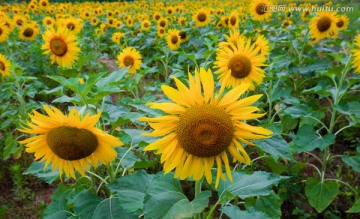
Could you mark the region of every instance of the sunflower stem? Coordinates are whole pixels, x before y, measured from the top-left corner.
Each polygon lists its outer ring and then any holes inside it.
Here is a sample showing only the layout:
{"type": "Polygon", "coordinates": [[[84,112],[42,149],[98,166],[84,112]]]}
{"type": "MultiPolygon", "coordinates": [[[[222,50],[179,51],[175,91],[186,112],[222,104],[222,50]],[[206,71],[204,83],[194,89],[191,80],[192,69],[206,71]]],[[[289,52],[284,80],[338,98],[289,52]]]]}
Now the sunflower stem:
{"type": "MultiPolygon", "coordinates": [[[[195,198],[197,198],[201,192],[201,190],[203,178],[199,179],[201,180],[196,180],[195,183],[195,198]]],[[[199,213],[195,215],[195,219],[200,219],[201,217],[200,218],[200,213],[199,213]]]]}

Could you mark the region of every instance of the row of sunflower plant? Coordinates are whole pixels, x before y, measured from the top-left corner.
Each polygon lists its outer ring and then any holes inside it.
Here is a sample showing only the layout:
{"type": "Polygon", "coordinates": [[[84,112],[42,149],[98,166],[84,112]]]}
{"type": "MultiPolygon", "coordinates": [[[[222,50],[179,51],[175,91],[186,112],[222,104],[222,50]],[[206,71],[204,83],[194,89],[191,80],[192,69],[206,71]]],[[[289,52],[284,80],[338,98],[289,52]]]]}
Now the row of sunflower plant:
{"type": "MultiPolygon", "coordinates": [[[[348,218],[360,212],[360,204],[357,175],[360,171],[359,108],[360,36],[356,27],[359,23],[359,5],[334,4],[328,1],[303,3],[288,1],[257,0],[251,1],[162,1],[51,3],[47,0],[0,5],[0,72],[2,76],[1,87],[1,159],[5,162],[14,162],[23,168],[25,177],[33,175],[56,187],[50,202],[43,212],[43,218],[204,218],[246,218],[315,217],[348,218]]],[[[7,216],[15,216],[9,211],[4,210],[7,216]]],[[[5,210],[11,207],[1,203],[5,210]]]]}

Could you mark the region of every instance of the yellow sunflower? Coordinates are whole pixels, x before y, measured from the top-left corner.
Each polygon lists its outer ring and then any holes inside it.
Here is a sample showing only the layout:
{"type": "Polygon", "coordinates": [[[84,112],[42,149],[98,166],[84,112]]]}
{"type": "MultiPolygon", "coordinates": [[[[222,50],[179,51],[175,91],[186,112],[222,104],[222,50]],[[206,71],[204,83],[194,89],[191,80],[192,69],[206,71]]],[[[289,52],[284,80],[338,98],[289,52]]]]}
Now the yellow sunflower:
{"type": "Polygon", "coordinates": [[[235,11],[233,11],[229,16],[228,27],[233,28],[237,28],[239,26],[239,22],[240,22],[238,13],[235,11]]]}
{"type": "Polygon", "coordinates": [[[200,26],[205,26],[209,24],[211,20],[210,15],[210,14],[209,10],[208,10],[204,8],[199,10],[192,16],[193,21],[194,20],[196,24],[196,25],[202,27],[200,26]]]}
{"type": "Polygon", "coordinates": [[[166,29],[168,25],[169,22],[168,21],[166,18],[161,18],[159,19],[157,24],[158,28],[166,29]]]}
{"type": "Polygon", "coordinates": [[[310,32],[311,38],[316,38],[316,41],[318,41],[325,38],[329,38],[333,37],[337,35],[338,29],[336,25],[337,20],[335,12],[318,12],[316,17],[312,18],[310,22],[310,32]]]}
{"type": "Polygon", "coordinates": [[[273,4],[270,0],[255,0],[250,3],[249,8],[250,14],[251,14],[253,19],[258,21],[269,20],[272,14],[269,10],[270,5],[274,5],[273,4]]]}
{"type": "Polygon", "coordinates": [[[258,47],[255,48],[255,44],[251,44],[251,39],[245,40],[240,38],[235,45],[231,43],[230,48],[224,47],[219,49],[217,53],[216,60],[214,63],[214,67],[219,69],[214,73],[220,74],[219,79],[227,87],[233,86],[237,86],[244,83],[249,83],[251,91],[255,88],[254,84],[261,84],[265,75],[265,71],[259,67],[263,66],[267,66],[263,63],[266,61],[266,56],[259,54],[260,48],[258,47]]]}
{"type": "Polygon", "coordinates": [[[143,21],[142,21],[141,25],[141,29],[145,31],[149,31],[151,28],[151,22],[149,20],[145,20],[143,21]]]}
{"type": "Polygon", "coordinates": [[[159,28],[157,31],[157,35],[161,38],[165,35],[165,30],[163,28],[159,28]]]}
{"type": "Polygon", "coordinates": [[[9,75],[10,75],[11,71],[10,72],[11,68],[11,64],[10,62],[4,55],[0,54],[0,73],[2,77],[3,78],[4,78],[9,75]]]}
{"type": "Polygon", "coordinates": [[[228,158],[228,152],[233,156],[235,160],[248,165],[250,164],[250,158],[240,142],[249,145],[255,145],[248,140],[255,139],[262,139],[270,137],[271,131],[261,127],[252,126],[240,120],[249,120],[261,117],[266,113],[258,114],[253,113],[259,110],[258,108],[250,105],[257,101],[262,95],[256,95],[240,99],[240,96],[248,90],[250,84],[242,84],[230,90],[224,95],[225,86],[222,83],[219,93],[215,95],[214,88],[214,80],[211,70],[206,71],[204,68],[200,68],[200,73],[195,69],[195,77],[188,73],[190,87],[188,87],[175,77],[174,79],[178,90],[163,84],[162,89],[166,96],[174,102],[154,103],[147,103],[151,108],[163,111],[168,114],[154,118],[143,117],[138,120],[148,122],[150,127],[155,130],[150,133],[142,133],[147,136],[162,137],[162,138],[150,144],[144,149],[145,151],[156,150],[156,154],[161,154],[161,163],[164,163],[164,167],[165,174],[176,168],[174,177],[182,180],[190,176],[195,180],[199,180],[205,175],[207,182],[212,184],[212,174],[211,169],[216,161],[217,171],[215,187],[217,187],[221,178],[226,180],[221,167],[224,163],[226,173],[229,180],[232,181],[232,176],[228,158]]]}
{"type": "Polygon", "coordinates": [[[56,22],[55,21],[52,17],[48,16],[44,17],[44,18],[42,22],[44,26],[49,27],[54,27],[56,22]]]}
{"type": "Polygon", "coordinates": [[[260,50],[259,49],[259,54],[264,54],[262,55],[268,56],[270,53],[270,48],[268,40],[262,35],[259,35],[254,43],[255,47],[255,48],[259,48],[260,50]]]}
{"type": "Polygon", "coordinates": [[[282,24],[281,26],[284,28],[286,28],[291,25],[292,25],[292,21],[288,19],[285,19],[282,24]]]}
{"type": "Polygon", "coordinates": [[[84,169],[89,171],[90,167],[89,163],[96,168],[98,167],[98,162],[105,164],[111,163],[118,155],[113,147],[124,145],[118,138],[107,134],[94,126],[100,118],[100,113],[92,116],[88,113],[81,119],[77,109],[73,108],[67,116],[54,107],[43,106],[48,116],[41,114],[34,110],[29,116],[31,120],[26,123],[26,126],[19,130],[25,133],[37,135],[21,141],[18,143],[25,144],[27,153],[35,153],[35,159],[41,162],[46,160],[45,167],[52,163],[52,170],[59,168],[60,178],[64,172],[66,176],[76,179],[75,169],[83,176],[85,175],[84,169]]]}
{"type": "Polygon", "coordinates": [[[167,34],[166,38],[168,47],[172,50],[176,50],[179,49],[181,41],[180,36],[180,31],[175,29],[170,29],[167,34]]]}
{"type": "Polygon", "coordinates": [[[180,42],[183,43],[189,40],[189,34],[185,31],[181,31],[179,32],[180,42]]]}
{"type": "Polygon", "coordinates": [[[0,22],[0,43],[6,40],[8,37],[11,31],[10,30],[6,24],[5,26],[5,22],[1,21],[0,22]]]}
{"type": "Polygon", "coordinates": [[[42,49],[45,50],[44,54],[50,54],[51,62],[52,64],[56,61],[60,66],[67,67],[71,66],[75,60],[78,60],[77,54],[80,52],[80,48],[78,46],[78,42],[76,42],[76,36],[69,31],[66,27],[60,26],[56,30],[52,28],[48,29],[42,36],[45,42],[42,46],[42,49]]]}
{"type": "Polygon", "coordinates": [[[153,15],[153,19],[156,21],[159,21],[162,17],[161,13],[157,12],[156,11],[153,15]]]}
{"type": "Polygon", "coordinates": [[[81,32],[83,23],[82,19],[78,18],[74,18],[73,17],[69,18],[61,20],[61,25],[67,28],[70,32],[74,34],[79,34],[77,33],[81,32]]]}
{"type": "Polygon", "coordinates": [[[128,73],[132,74],[136,73],[137,70],[140,69],[142,62],[141,60],[142,58],[140,54],[135,48],[127,47],[117,56],[117,59],[119,63],[119,68],[124,68],[128,66],[131,66],[128,71],[128,73]]]}
{"type": "Polygon", "coordinates": [[[245,36],[241,35],[238,29],[234,28],[229,30],[229,35],[223,34],[227,41],[225,42],[220,42],[218,43],[219,47],[226,47],[231,48],[230,45],[231,43],[236,45],[236,43],[238,39],[242,39],[245,40],[245,36]]]}
{"type": "Polygon", "coordinates": [[[26,16],[22,15],[15,15],[13,19],[15,25],[19,27],[20,27],[27,22],[27,20],[26,16]]]}
{"type": "Polygon", "coordinates": [[[358,34],[355,39],[355,43],[353,44],[355,44],[357,48],[352,50],[353,55],[353,59],[352,64],[353,62],[353,67],[355,70],[355,72],[360,74],[360,34],[358,34]]]}
{"type": "Polygon", "coordinates": [[[112,36],[113,43],[114,41],[116,44],[120,44],[120,39],[126,36],[125,35],[125,34],[121,32],[114,32],[114,34],[112,36]]]}
{"type": "Polygon", "coordinates": [[[23,40],[27,40],[31,41],[35,39],[39,32],[40,31],[38,26],[36,22],[31,22],[33,23],[24,24],[19,31],[19,37],[23,40]]]}
{"type": "Polygon", "coordinates": [[[94,16],[94,18],[93,16],[90,20],[93,26],[97,26],[99,23],[99,22],[98,18],[94,16]]]}
{"type": "Polygon", "coordinates": [[[341,15],[337,16],[337,18],[336,25],[339,30],[346,30],[349,24],[349,18],[345,15],[341,15]]]}

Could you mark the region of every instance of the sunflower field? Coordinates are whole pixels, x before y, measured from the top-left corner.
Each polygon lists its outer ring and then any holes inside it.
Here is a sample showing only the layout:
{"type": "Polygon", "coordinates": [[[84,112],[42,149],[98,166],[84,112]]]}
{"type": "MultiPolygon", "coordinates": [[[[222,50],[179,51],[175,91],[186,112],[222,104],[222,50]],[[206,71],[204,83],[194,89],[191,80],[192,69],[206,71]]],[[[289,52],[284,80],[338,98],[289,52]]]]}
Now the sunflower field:
{"type": "Polygon", "coordinates": [[[321,218],[339,219],[360,218],[360,1],[285,0],[221,0],[201,1],[197,0],[92,1],[66,1],[32,0],[28,1],[0,2],[0,218],[53,218],[116,219],[128,218],[171,219],[192,218],[197,219],[228,218],[232,219],[321,218]]]}

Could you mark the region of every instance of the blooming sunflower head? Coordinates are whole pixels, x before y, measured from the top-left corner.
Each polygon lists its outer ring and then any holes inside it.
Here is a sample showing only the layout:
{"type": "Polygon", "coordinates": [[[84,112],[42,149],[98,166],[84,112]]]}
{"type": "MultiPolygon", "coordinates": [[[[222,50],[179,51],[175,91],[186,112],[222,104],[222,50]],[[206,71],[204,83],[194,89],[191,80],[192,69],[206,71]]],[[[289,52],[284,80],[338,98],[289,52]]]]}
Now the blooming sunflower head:
{"type": "Polygon", "coordinates": [[[360,74],[360,34],[358,34],[355,39],[354,45],[355,43],[356,48],[352,50],[353,58],[352,62],[353,66],[353,67],[355,70],[355,72],[360,74]]]}
{"type": "Polygon", "coordinates": [[[117,56],[117,59],[119,63],[119,68],[124,68],[130,66],[131,66],[128,71],[128,73],[133,74],[135,73],[140,69],[142,62],[141,60],[142,58],[140,54],[135,48],[127,47],[117,56]]]}
{"type": "Polygon", "coordinates": [[[31,120],[26,123],[26,126],[19,130],[25,133],[36,135],[18,142],[24,144],[28,153],[34,153],[36,161],[46,161],[45,167],[52,163],[52,170],[59,168],[60,176],[64,173],[68,177],[76,178],[75,169],[83,176],[85,175],[84,169],[89,170],[91,163],[96,169],[98,166],[98,162],[105,164],[113,161],[117,154],[113,147],[124,145],[119,139],[107,134],[94,126],[100,118],[100,113],[92,116],[88,113],[81,119],[78,111],[74,107],[67,116],[56,108],[44,106],[47,116],[34,111],[29,116],[31,120]]]}
{"type": "Polygon", "coordinates": [[[210,15],[210,14],[209,10],[208,10],[204,8],[199,10],[192,16],[193,21],[194,20],[196,24],[196,25],[202,27],[200,26],[205,26],[209,24],[211,20],[210,15]]]}
{"type": "Polygon", "coordinates": [[[338,29],[336,25],[337,20],[336,16],[336,12],[319,12],[316,17],[312,18],[310,22],[310,32],[311,38],[316,38],[317,42],[318,41],[325,38],[329,38],[333,37],[337,35],[338,29]]]}
{"type": "Polygon", "coordinates": [[[234,11],[229,15],[228,26],[228,27],[233,28],[237,28],[239,24],[239,22],[240,22],[238,13],[235,11],[234,11]]]}
{"type": "Polygon", "coordinates": [[[24,24],[19,31],[19,37],[23,40],[27,40],[31,41],[35,39],[39,32],[40,31],[38,26],[36,22],[31,22],[33,23],[24,24]]]}
{"type": "Polygon", "coordinates": [[[4,55],[0,54],[0,76],[1,74],[2,78],[4,78],[9,75],[10,75],[11,71],[11,64],[10,62],[4,55]]]}
{"type": "Polygon", "coordinates": [[[141,29],[145,31],[149,31],[151,28],[151,22],[149,20],[145,20],[143,21],[142,21],[141,25],[141,29]]]}
{"type": "Polygon", "coordinates": [[[4,23],[6,22],[0,21],[0,43],[6,40],[8,37],[10,33],[11,32],[9,27],[4,23]]]}
{"type": "Polygon", "coordinates": [[[336,25],[339,30],[346,30],[349,24],[349,18],[345,15],[341,15],[337,16],[337,18],[336,25]]]}
{"type": "Polygon", "coordinates": [[[155,103],[149,103],[150,107],[154,109],[159,109],[167,114],[154,118],[143,117],[138,119],[141,121],[146,121],[154,131],[150,133],[144,133],[143,135],[159,137],[162,138],[148,145],[145,149],[146,151],[155,150],[161,155],[161,163],[164,163],[164,171],[167,173],[175,169],[175,178],[180,177],[181,180],[191,176],[194,180],[199,180],[205,175],[208,184],[212,182],[212,175],[211,170],[215,162],[217,166],[217,172],[215,186],[218,186],[220,178],[225,179],[222,169],[222,165],[224,164],[227,176],[232,181],[231,169],[228,158],[228,152],[238,161],[245,164],[250,164],[250,158],[243,148],[244,144],[251,145],[255,145],[248,140],[268,138],[272,133],[271,131],[261,127],[251,126],[243,121],[261,117],[266,114],[259,114],[253,113],[259,110],[258,108],[250,105],[258,100],[262,95],[256,95],[239,99],[248,89],[251,84],[242,84],[233,88],[224,94],[225,87],[223,83],[218,94],[214,94],[214,81],[212,71],[201,68],[199,73],[196,69],[193,77],[189,72],[189,87],[183,84],[179,79],[175,78],[176,89],[166,85],[162,85],[162,89],[165,94],[172,102],[155,103]]]}
{"type": "Polygon", "coordinates": [[[180,46],[181,42],[180,35],[180,31],[175,29],[170,29],[167,34],[166,38],[168,47],[172,50],[177,50],[180,46]]]}
{"type": "Polygon", "coordinates": [[[251,44],[251,39],[239,38],[236,44],[230,43],[230,48],[226,47],[220,48],[217,53],[214,67],[219,69],[214,73],[220,74],[219,79],[226,87],[239,85],[243,83],[250,83],[250,89],[252,90],[255,88],[254,84],[261,84],[265,75],[265,71],[259,67],[265,66],[266,57],[261,53],[259,53],[261,47],[255,47],[255,44],[251,44]]]}
{"type": "Polygon", "coordinates": [[[76,42],[76,36],[72,33],[64,26],[59,26],[56,30],[52,28],[48,29],[43,35],[43,38],[45,42],[42,46],[42,49],[45,50],[44,54],[50,54],[51,62],[52,64],[56,61],[60,66],[67,67],[71,66],[75,60],[78,60],[77,54],[80,52],[80,48],[78,46],[78,42],[76,42]]]}
{"type": "Polygon", "coordinates": [[[255,43],[254,41],[255,49],[258,48],[259,48],[259,54],[264,54],[262,55],[268,56],[270,53],[270,49],[269,42],[263,35],[259,35],[256,39],[255,43]]]}
{"type": "Polygon", "coordinates": [[[251,14],[253,19],[258,21],[269,20],[272,14],[269,10],[270,5],[272,5],[272,2],[269,0],[255,0],[251,2],[249,7],[250,13],[251,14]]]}

